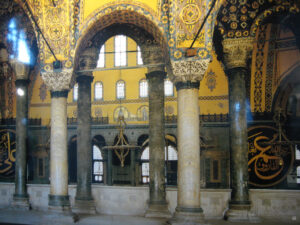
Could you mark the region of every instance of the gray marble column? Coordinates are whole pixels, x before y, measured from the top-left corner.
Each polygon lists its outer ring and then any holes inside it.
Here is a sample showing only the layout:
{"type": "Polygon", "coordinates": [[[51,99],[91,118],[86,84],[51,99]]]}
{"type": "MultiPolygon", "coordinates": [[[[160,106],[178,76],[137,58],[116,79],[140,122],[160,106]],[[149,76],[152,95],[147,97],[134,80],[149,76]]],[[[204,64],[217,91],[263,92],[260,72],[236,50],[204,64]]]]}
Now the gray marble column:
{"type": "Polygon", "coordinates": [[[95,204],[92,195],[92,190],[91,186],[92,180],[92,153],[91,130],[91,82],[93,81],[93,77],[88,75],[82,75],[77,77],[78,87],[77,114],[77,187],[75,199],[75,205],[72,210],[79,213],[84,213],[95,214],[96,212],[95,204]]]}
{"type": "Polygon", "coordinates": [[[70,207],[70,204],[68,192],[68,163],[67,140],[67,102],[68,90],[63,91],[51,91],[51,127],[50,160],[50,184],[49,205],[49,209],[53,210],[62,211],[69,211],[70,207]]]}
{"type": "Polygon", "coordinates": [[[16,151],[15,174],[15,192],[13,198],[13,206],[28,209],[30,208],[29,203],[29,196],[27,192],[26,182],[27,178],[27,132],[28,126],[27,128],[28,122],[28,88],[29,80],[25,79],[19,79],[15,81],[16,87],[16,151]]]}
{"type": "Polygon", "coordinates": [[[167,218],[171,216],[168,209],[168,205],[166,201],[165,178],[165,155],[164,150],[165,146],[164,129],[164,79],[167,74],[163,71],[153,71],[145,75],[149,84],[149,146],[150,154],[149,165],[150,169],[149,202],[149,207],[146,212],[145,217],[163,217],[167,218]]]}
{"type": "Polygon", "coordinates": [[[107,150],[107,185],[110,185],[111,187],[112,183],[112,152],[111,150],[107,150]]]}
{"type": "Polygon", "coordinates": [[[204,216],[200,201],[200,162],[199,115],[199,106],[198,102],[199,88],[199,82],[189,82],[178,82],[176,85],[178,96],[178,125],[177,129],[178,141],[178,184],[177,205],[174,219],[170,221],[170,224],[203,224],[204,220],[204,216]]]}

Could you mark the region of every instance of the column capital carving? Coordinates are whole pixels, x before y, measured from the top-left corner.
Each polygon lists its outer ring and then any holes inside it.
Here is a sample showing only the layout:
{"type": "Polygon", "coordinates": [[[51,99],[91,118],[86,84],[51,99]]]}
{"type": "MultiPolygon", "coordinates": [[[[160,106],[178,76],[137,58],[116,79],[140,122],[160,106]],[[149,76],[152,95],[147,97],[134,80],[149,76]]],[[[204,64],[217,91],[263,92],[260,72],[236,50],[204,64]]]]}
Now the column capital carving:
{"type": "Polygon", "coordinates": [[[51,94],[51,98],[61,98],[59,97],[67,98],[68,94],[68,90],[64,90],[60,91],[51,91],[50,94],[51,94]]]}
{"type": "Polygon", "coordinates": [[[144,65],[152,65],[148,67],[148,71],[149,73],[153,71],[164,71],[165,64],[165,59],[163,55],[163,52],[160,46],[156,44],[146,44],[141,46],[142,56],[143,61],[144,65]]]}
{"type": "Polygon", "coordinates": [[[11,63],[14,72],[16,76],[16,79],[24,80],[28,79],[29,73],[30,68],[29,65],[23,63],[18,61],[19,60],[13,59],[11,60],[10,61],[10,65],[11,63]]]}
{"type": "MultiPolygon", "coordinates": [[[[96,68],[98,59],[99,57],[99,49],[98,49],[94,47],[91,47],[86,49],[80,54],[79,59],[79,70],[90,70],[96,68]]],[[[88,75],[92,76],[92,72],[84,72],[84,75],[88,75]]]]}
{"type": "Polygon", "coordinates": [[[166,75],[167,73],[163,71],[151,71],[153,72],[146,73],[146,79],[148,79],[148,80],[152,78],[153,77],[161,78],[163,81],[166,77],[166,75]]]}
{"type": "Polygon", "coordinates": [[[245,38],[230,38],[223,40],[222,45],[223,43],[224,58],[224,62],[226,69],[232,69],[238,67],[242,67],[246,68],[247,66],[247,61],[251,55],[253,49],[253,45],[254,39],[255,38],[249,37],[245,38]]]}
{"type": "Polygon", "coordinates": [[[89,75],[81,75],[79,74],[76,78],[76,80],[78,83],[85,82],[89,83],[93,82],[94,77],[89,75]]]}
{"type": "Polygon", "coordinates": [[[179,82],[183,82],[184,83],[188,81],[191,82],[195,83],[196,82],[200,82],[203,78],[206,71],[210,62],[210,59],[204,59],[200,60],[193,61],[189,60],[173,61],[171,63],[173,73],[170,77],[171,79],[175,84],[179,82]]]}
{"type": "Polygon", "coordinates": [[[63,70],[58,72],[54,71],[48,72],[41,72],[42,78],[50,91],[60,91],[69,90],[70,88],[70,84],[72,80],[72,77],[73,69],[68,69],[70,70],[63,70]]]}

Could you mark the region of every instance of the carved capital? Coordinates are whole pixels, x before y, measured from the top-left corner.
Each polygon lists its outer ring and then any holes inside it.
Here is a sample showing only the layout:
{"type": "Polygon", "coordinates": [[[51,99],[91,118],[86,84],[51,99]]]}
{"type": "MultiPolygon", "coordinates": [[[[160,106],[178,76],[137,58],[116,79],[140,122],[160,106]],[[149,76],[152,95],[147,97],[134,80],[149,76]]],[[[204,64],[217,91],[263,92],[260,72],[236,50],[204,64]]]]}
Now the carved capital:
{"type": "Polygon", "coordinates": [[[14,59],[10,61],[10,63],[12,66],[12,67],[17,79],[24,80],[28,79],[29,73],[30,68],[29,65],[23,63],[18,61],[14,59]]]}
{"type": "Polygon", "coordinates": [[[195,82],[199,82],[202,80],[210,62],[210,59],[203,59],[201,60],[191,61],[187,60],[177,61],[173,61],[171,62],[173,73],[174,74],[170,76],[171,80],[175,83],[180,82],[188,82],[186,81],[195,82]]]}
{"type": "MultiPolygon", "coordinates": [[[[98,59],[99,57],[99,51],[98,49],[94,47],[90,47],[90,48],[85,49],[81,54],[79,58],[79,70],[88,70],[96,68],[98,59]]],[[[90,73],[92,73],[91,71],[90,73]]]]}
{"type": "Polygon", "coordinates": [[[251,55],[253,48],[253,43],[254,39],[252,37],[250,37],[245,38],[229,38],[224,40],[223,43],[224,58],[224,62],[226,69],[230,69],[238,67],[241,67],[246,68],[247,66],[247,61],[251,55]]]}
{"type": "Polygon", "coordinates": [[[72,78],[72,69],[68,69],[70,70],[63,70],[59,72],[42,72],[41,74],[44,81],[46,85],[50,91],[60,91],[69,90],[72,78]]]}
{"type": "Polygon", "coordinates": [[[141,45],[141,49],[143,62],[144,65],[151,65],[151,67],[148,67],[148,73],[152,72],[153,71],[164,71],[164,66],[165,61],[161,47],[158,45],[153,45],[147,44],[142,46],[141,45]]]}

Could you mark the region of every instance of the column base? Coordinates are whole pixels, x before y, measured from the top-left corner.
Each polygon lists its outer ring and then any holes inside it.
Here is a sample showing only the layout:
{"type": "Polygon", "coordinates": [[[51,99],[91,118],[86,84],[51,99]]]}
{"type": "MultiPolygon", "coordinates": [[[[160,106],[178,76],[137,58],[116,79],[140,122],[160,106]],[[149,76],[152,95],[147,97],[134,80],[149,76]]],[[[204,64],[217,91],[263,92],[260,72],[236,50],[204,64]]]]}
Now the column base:
{"type": "Polygon", "coordinates": [[[49,195],[48,209],[51,211],[56,212],[69,212],[70,210],[70,205],[69,196],[67,195],[49,195]]]}
{"type": "Polygon", "coordinates": [[[75,203],[73,208],[72,206],[72,212],[79,214],[96,214],[96,208],[95,203],[93,199],[86,200],[82,200],[78,199],[75,198],[75,203]]]}
{"type": "Polygon", "coordinates": [[[243,222],[258,223],[262,221],[251,211],[251,205],[249,201],[249,204],[234,204],[230,203],[229,205],[229,209],[225,212],[224,217],[224,219],[229,221],[232,222],[243,222]]]}
{"type": "Polygon", "coordinates": [[[13,209],[30,210],[31,208],[29,200],[29,196],[27,195],[18,195],[14,194],[13,199],[11,206],[13,209]]]}
{"type": "Polygon", "coordinates": [[[186,208],[178,207],[177,206],[176,211],[172,219],[168,220],[167,223],[169,225],[184,225],[188,224],[189,225],[207,225],[206,221],[205,223],[203,211],[201,208],[186,208]]]}
{"type": "Polygon", "coordinates": [[[149,203],[148,208],[145,213],[145,217],[150,218],[171,218],[172,216],[168,208],[168,204],[166,202],[164,203],[149,203]]]}

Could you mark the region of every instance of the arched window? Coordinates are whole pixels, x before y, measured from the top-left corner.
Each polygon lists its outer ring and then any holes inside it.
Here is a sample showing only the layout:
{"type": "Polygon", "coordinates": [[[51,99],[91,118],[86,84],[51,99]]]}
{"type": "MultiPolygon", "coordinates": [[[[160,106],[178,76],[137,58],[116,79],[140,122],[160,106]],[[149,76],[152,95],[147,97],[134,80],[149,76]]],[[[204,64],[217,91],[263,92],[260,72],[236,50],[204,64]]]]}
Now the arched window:
{"type": "Polygon", "coordinates": [[[142,79],[141,81],[140,79],[139,85],[139,89],[140,97],[148,97],[148,83],[146,79],[142,79]]]}
{"type": "Polygon", "coordinates": [[[137,48],[137,65],[142,65],[143,63],[143,61],[140,47],[138,45],[137,48]]]}
{"type": "Polygon", "coordinates": [[[94,145],[93,146],[93,182],[100,183],[104,182],[103,181],[103,159],[100,148],[98,146],[94,145]]]}
{"type": "Polygon", "coordinates": [[[116,93],[117,99],[124,99],[125,97],[125,82],[123,80],[119,80],[118,82],[117,80],[116,87],[116,93]]]}
{"type": "Polygon", "coordinates": [[[141,164],[142,170],[142,183],[145,184],[149,183],[150,180],[149,175],[149,147],[147,146],[144,150],[141,157],[142,166],[141,164]]]}
{"type": "Polygon", "coordinates": [[[300,160],[300,145],[296,145],[295,148],[295,158],[296,160],[300,160]]]}
{"type": "MultiPolygon", "coordinates": [[[[167,184],[170,185],[176,185],[177,183],[177,162],[178,158],[176,149],[173,146],[169,145],[165,147],[165,156],[166,172],[166,176],[167,184]]],[[[149,146],[147,146],[144,150],[141,156],[142,181],[143,185],[149,183],[150,178],[149,177],[149,161],[150,157],[149,152],[149,146]]]]}
{"type": "Polygon", "coordinates": [[[103,98],[103,86],[102,82],[96,82],[94,86],[94,99],[95,101],[100,100],[104,99],[103,98]]]}
{"type": "Polygon", "coordinates": [[[73,101],[77,101],[78,99],[78,83],[76,83],[73,88],[73,101]]]}
{"type": "Polygon", "coordinates": [[[100,68],[104,68],[105,66],[105,45],[102,45],[99,53],[99,59],[98,57],[97,67],[100,68]]]}
{"type": "Polygon", "coordinates": [[[168,79],[167,78],[164,82],[164,88],[165,96],[173,96],[174,94],[174,90],[173,83],[168,79]]]}
{"type": "Polygon", "coordinates": [[[115,52],[115,66],[126,66],[127,64],[127,37],[123,35],[117,35],[114,40],[115,52]]]}

